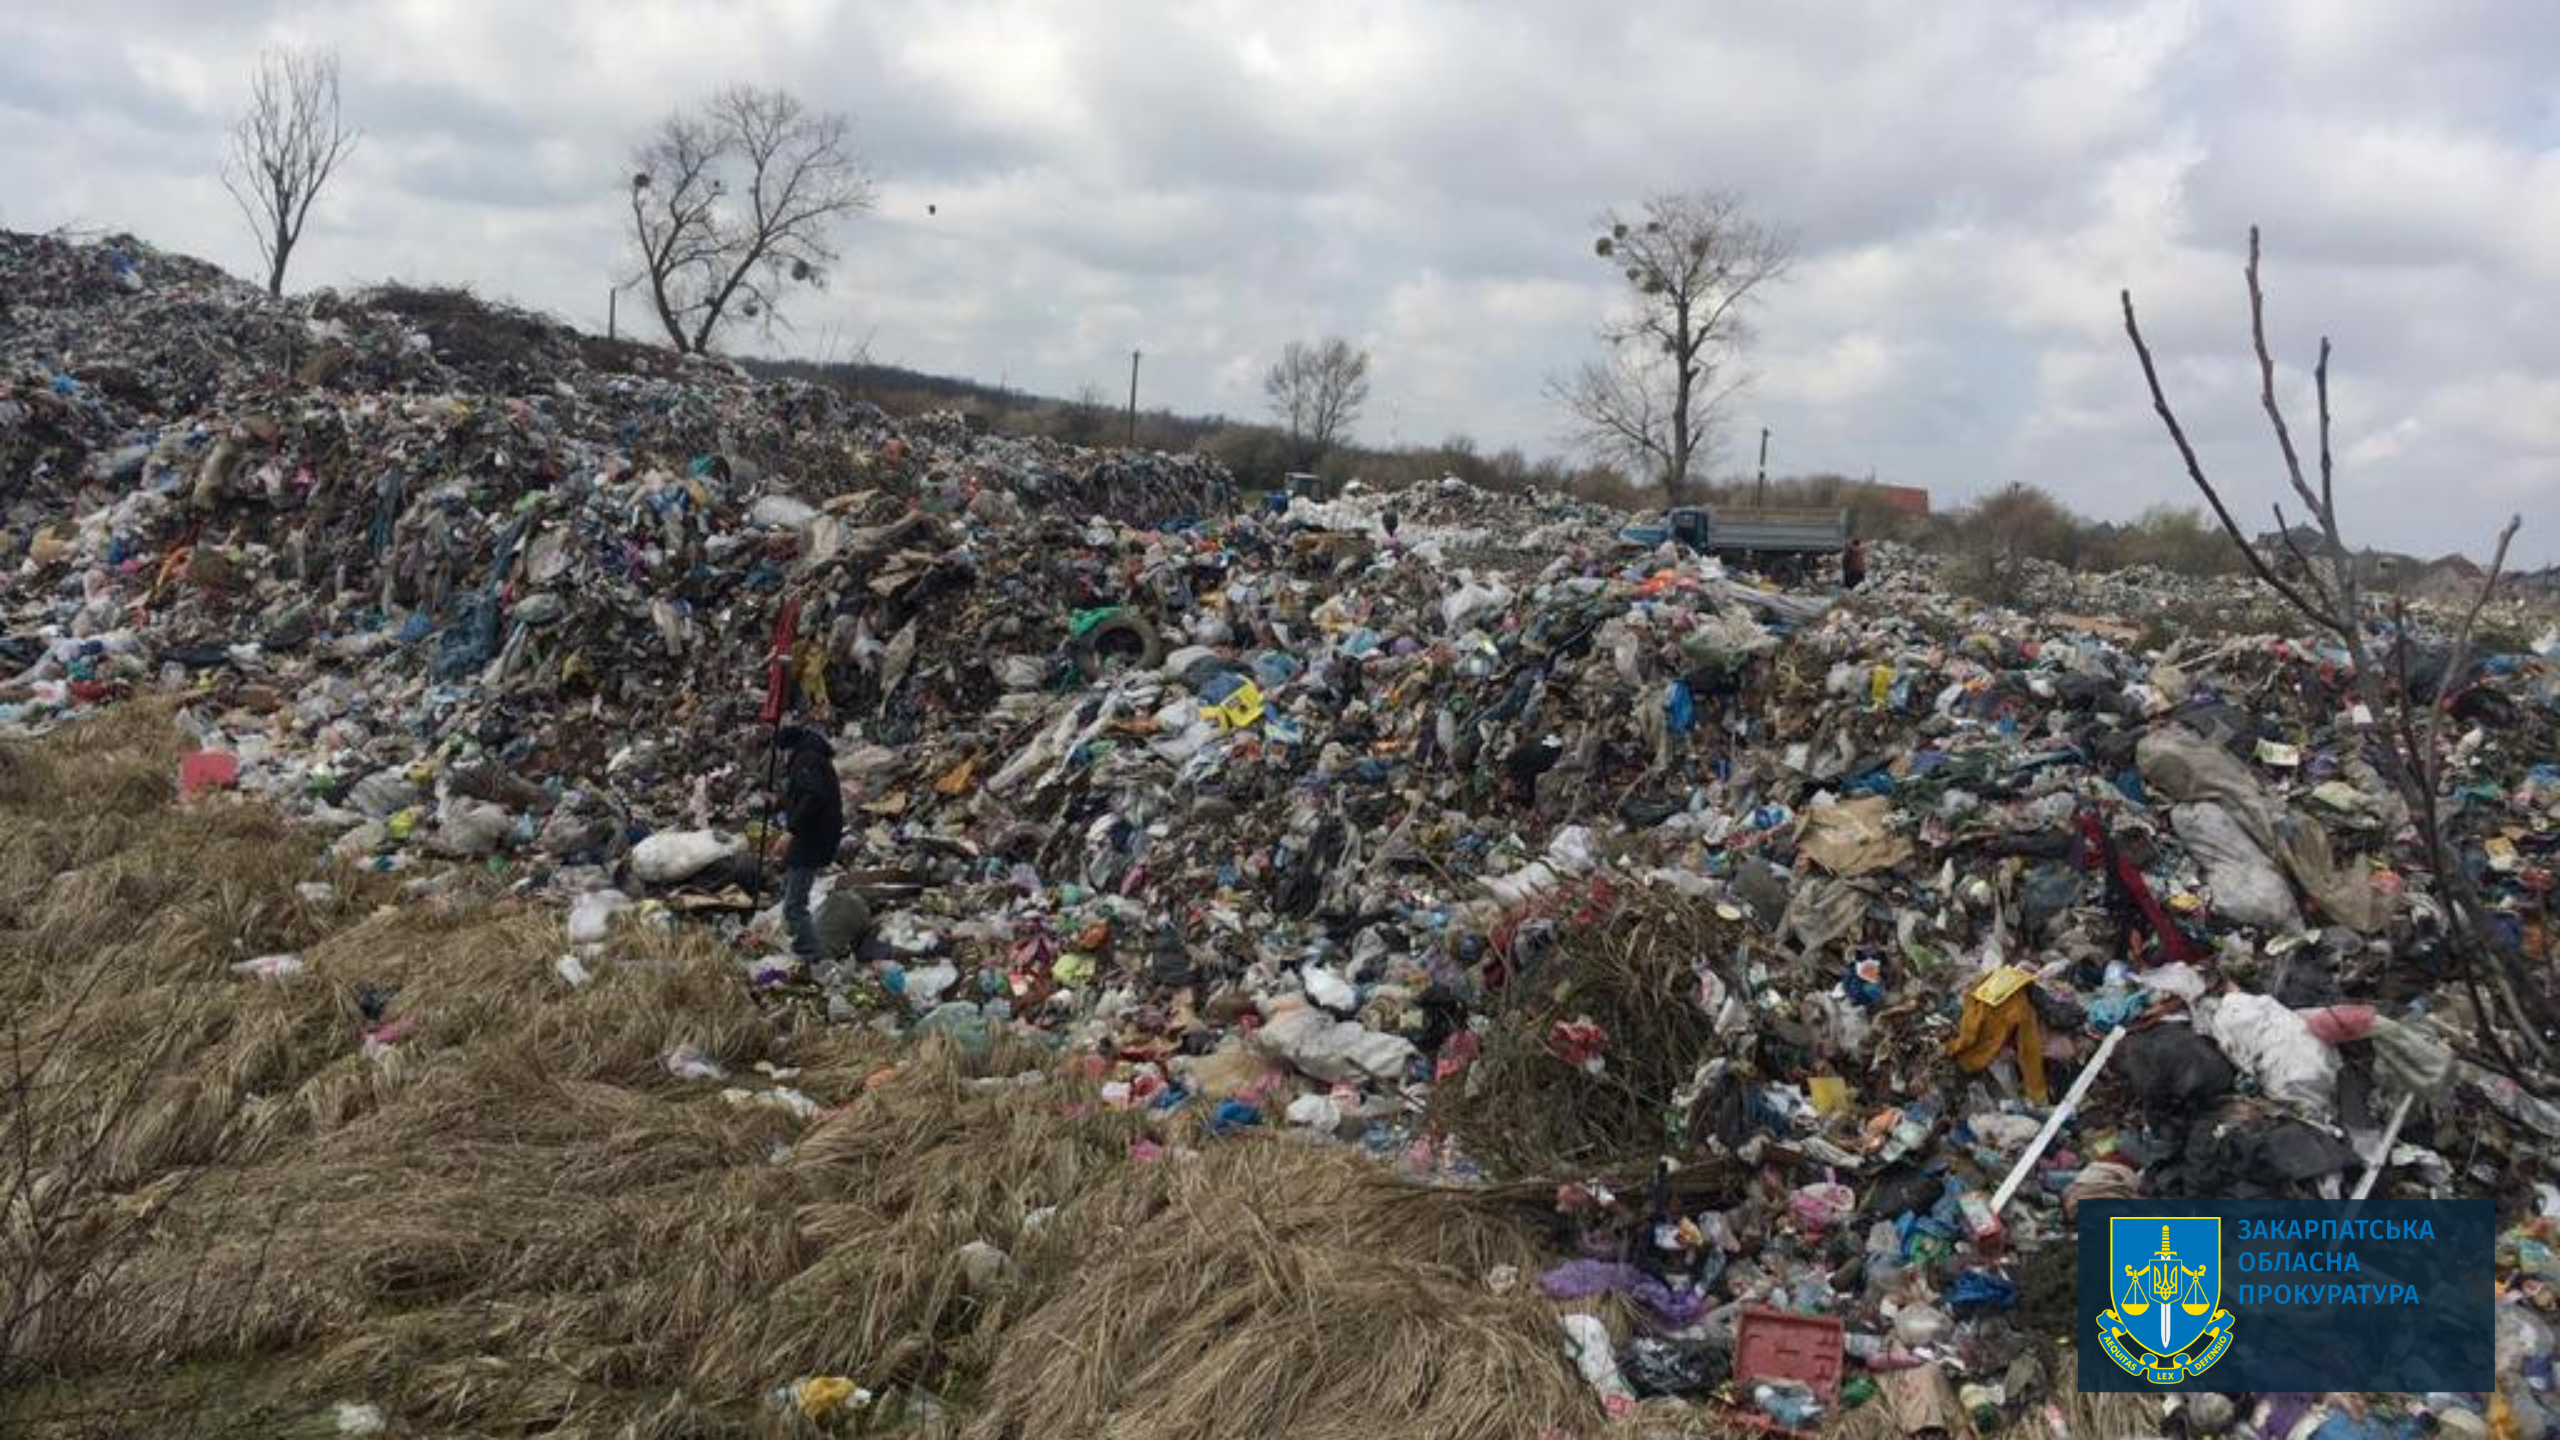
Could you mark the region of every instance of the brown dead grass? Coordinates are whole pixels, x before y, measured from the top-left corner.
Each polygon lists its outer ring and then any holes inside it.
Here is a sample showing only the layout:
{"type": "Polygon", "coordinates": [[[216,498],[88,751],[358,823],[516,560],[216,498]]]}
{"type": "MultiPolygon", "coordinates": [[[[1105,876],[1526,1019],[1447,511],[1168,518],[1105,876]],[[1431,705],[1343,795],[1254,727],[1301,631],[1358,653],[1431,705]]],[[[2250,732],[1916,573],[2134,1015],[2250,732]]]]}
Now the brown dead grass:
{"type": "Polygon", "coordinates": [[[978,1436],[1507,1435],[1597,1423],[1544,1304],[1484,1288],[1491,1265],[1536,1263],[1526,1230],[1483,1200],[1415,1190],[1355,1158],[1270,1139],[1183,1152],[1180,1124],[1100,1110],[1034,1048],[895,1047],[858,1029],[802,1028],[759,1012],[723,952],[698,935],[637,931],[617,940],[594,985],[569,991],[550,968],[564,944],[553,916],[483,892],[404,901],[380,878],[337,873],[334,900],[306,903],[294,886],[319,875],[316,838],[245,801],[172,804],[177,741],[165,717],[138,708],[0,752],[0,1048],[0,1207],[0,1298],[20,1314],[0,1358],[0,1431],[53,1436],[183,1430],[217,1375],[228,1432],[287,1434],[349,1397],[382,1406],[397,1434],[686,1436],[797,1433],[762,1397],[802,1374],[844,1373],[881,1393],[952,1396],[956,1428],[978,1436]],[[770,1088],[756,1063],[801,1068],[796,1084],[837,1111],[812,1123],[723,1097],[770,1088]],[[727,1085],[671,1077],[661,1057],[689,1042],[730,1068],[727,1085]],[[305,973],[278,981],[235,975],[234,961],[285,949],[303,955],[305,973]],[[1004,1279],[973,1290],[960,1254],[975,1241],[1010,1257],[1004,1279]],[[366,999],[405,1033],[368,1055],[366,999]],[[1145,1134],[1177,1146],[1173,1159],[1132,1164],[1131,1143],[1145,1134]]]}
{"type": "Polygon", "coordinates": [[[1711,1019],[1696,1002],[1695,958],[1725,956],[1732,944],[1732,927],[1704,905],[1638,892],[1601,922],[1568,926],[1552,949],[1505,989],[1482,1055],[1457,1081],[1441,1085],[1433,1095],[1433,1119],[1503,1175],[1569,1177],[1611,1170],[1642,1176],[1660,1154],[1675,1153],[1673,1095],[1690,1081],[1700,1063],[1723,1052],[1711,1019]],[[1605,1072],[1597,1077],[1558,1056],[1548,1042],[1557,1022],[1588,1017],[1610,1037],[1605,1072]]]}

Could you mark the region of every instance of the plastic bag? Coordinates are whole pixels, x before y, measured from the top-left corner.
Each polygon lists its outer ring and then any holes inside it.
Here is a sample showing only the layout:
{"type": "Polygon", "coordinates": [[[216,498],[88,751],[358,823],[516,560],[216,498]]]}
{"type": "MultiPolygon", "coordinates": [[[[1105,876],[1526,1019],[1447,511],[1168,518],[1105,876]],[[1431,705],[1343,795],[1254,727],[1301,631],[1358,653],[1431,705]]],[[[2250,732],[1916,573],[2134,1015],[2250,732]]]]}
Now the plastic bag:
{"type": "Polygon", "coordinates": [[[2254,1078],[2266,1095],[2324,1122],[2334,1118],[2339,1056],[2314,1036],[2308,1023],[2294,1011],[2268,996],[2242,994],[2222,997],[2205,1018],[2205,1030],[2237,1066],[2254,1078]]]}
{"type": "Polygon", "coordinates": [[[1559,1317],[1566,1333],[1565,1351],[1608,1410],[1620,1414],[1634,1403],[1635,1396],[1619,1372],[1606,1325],[1599,1317],[1586,1314],[1569,1314],[1559,1317]]]}
{"type": "Polygon", "coordinates": [[[1929,1304],[1921,1303],[1904,1307],[1894,1318],[1894,1334],[1897,1341],[1906,1348],[1917,1349],[1943,1343],[1953,1332],[1954,1322],[1945,1312],[1929,1304]]]}
{"type": "Polygon", "coordinates": [[[631,898],[616,889],[583,893],[573,901],[566,927],[568,939],[576,944],[597,944],[607,939],[612,917],[632,904],[631,898]]]}
{"type": "Polygon", "coordinates": [[[512,817],[505,808],[488,802],[449,798],[439,809],[436,829],[431,846],[437,853],[465,859],[494,853],[504,843],[512,824],[512,817]]]}
{"type": "Polygon", "coordinates": [[[1462,630],[1478,615],[1510,605],[1513,595],[1507,588],[1497,585],[1488,586],[1470,581],[1443,599],[1440,607],[1443,621],[1451,632],[1462,630]]]}
{"type": "Polygon", "coordinates": [[[1339,975],[1324,966],[1310,963],[1302,967],[1300,973],[1302,985],[1309,1001],[1324,1009],[1341,1015],[1358,1009],[1359,997],[1356,987],[1339,975]]]}
{"type": "Polygon", "coordinates": [[[669,1073],[681,1079],[718,1080],[726,1078],[727,1073],[724,1067],[695,1045],[687,1043],[668,1053],[661,1062],[669,1073]]]}
{"type": "Polygon", "coordinates": [[[1634,1394],[1640,1397],[1674,1396],[1687,1397],[1701,1395],[1725,1383],[1731,1369],[1728,1355],[1705,1342],[1641,1337],[1632,1341],[1619,1359],[1620,1371],[1634,1394]]]}
{"type": "Polygon", "coordinates": [[[740,853],[741,843],[706,830],[658,832],[643,839],[631,850],[630,863],[633,874],[649,884],[676,884],[740,853]]]}
{"type": "Polygon", "coordinates": [[[1845,1221],[1855,1212],[1855,1193],[1847,1186],[1831,1180],[1802,1187],[1789,1198],[1789,1212],[1807,1231],[1819,1234],[1845,1221]]]}
{"type": "Polygon", "coordinates": [[[1313,1008],[1289,1008],[1271,1017],[1255,1034],[1254,1042],[1262,1051],[1315,1078],[1333,1083],[1357,1079],[1388,1080],[1399,1077],[1416,1052],[1410,1042],[1401,1037],[1374,1031],[1353,1022],[1339,1022],[1313,1008]]]}
{"type": "Polygon", "coordinates": [[[776,494],[759,497],[748,509],[748,523],[759,528],[777,530],[797,530],[817,518],[819,511],[806,502],[790,496],[776,494]]]}
{"type": "Polygon", "coordinates": [[[2169,811],[2174,829],[2205,867],[2215,910],[2234,922],[2264,929],[2291,931],[2300,929],[2303,921],[2283,872],[2224,808],[2211,804],[2185,804],[2169,811]]]}

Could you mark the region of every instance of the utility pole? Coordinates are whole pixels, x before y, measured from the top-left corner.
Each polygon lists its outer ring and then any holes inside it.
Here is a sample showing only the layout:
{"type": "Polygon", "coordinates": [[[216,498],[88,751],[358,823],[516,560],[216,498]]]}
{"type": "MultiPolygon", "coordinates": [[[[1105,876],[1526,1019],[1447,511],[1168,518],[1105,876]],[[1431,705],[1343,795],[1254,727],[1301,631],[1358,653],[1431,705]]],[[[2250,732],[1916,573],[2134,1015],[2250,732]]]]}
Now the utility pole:
{"type": "Polygon", "coordinates": [[[1756,503],[1765,506],[1767,498],[1767,465],[1768,449],[1771,432],[1766,426],[1761,429],[1756,503]]]}
{"type": "Polygon", "coordinates": [[[619,286],[611,286],[608,292],[608,340],[618,339],[618,304],[619,286]]]}
{"type": "Polygon", "coordinates": [[[1134,448],[1136,443],[1138,374],[1141,351],[1133,349],[1131,359],[1131,372],[1127,419],[1127,447],[1134,448]]]}

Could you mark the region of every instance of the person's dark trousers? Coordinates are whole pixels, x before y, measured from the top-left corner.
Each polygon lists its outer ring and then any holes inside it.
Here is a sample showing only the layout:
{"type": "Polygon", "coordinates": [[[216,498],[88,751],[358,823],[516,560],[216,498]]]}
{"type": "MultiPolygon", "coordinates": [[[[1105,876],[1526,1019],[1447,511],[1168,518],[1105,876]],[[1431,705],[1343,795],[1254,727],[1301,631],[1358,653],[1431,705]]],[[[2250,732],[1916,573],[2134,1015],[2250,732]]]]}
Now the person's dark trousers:
{"type": "Polygon", "coordinates": [[[814,965],[823,958],[821,945],[810,908],[811,895],[818,872],[817,868],[792,865],[785,868],[782,908],[783,919],[791,939],[794,953],[805,963],[814,965]]]}

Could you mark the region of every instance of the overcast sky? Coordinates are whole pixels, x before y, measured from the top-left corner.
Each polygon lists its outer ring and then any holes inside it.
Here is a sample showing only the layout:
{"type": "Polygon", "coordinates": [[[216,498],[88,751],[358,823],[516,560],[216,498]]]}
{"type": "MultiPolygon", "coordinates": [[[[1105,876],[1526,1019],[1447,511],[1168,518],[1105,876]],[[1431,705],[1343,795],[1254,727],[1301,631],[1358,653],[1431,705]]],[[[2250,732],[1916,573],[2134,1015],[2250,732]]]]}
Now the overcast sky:
{"type": "Polygon", "coordinates": [[[2507,511],[2524,512],[2523,559],[2560,553],[2560,6],[2540,0],[2250,0],[2250,4],[1932,1],[1575,4],[816,0],[106,0],[12,4],[0,53],[0,226],[117,228],[251,272],[257,255],[215,174],[222,138],[261,44],[334,44],[363,144],[317,209],[290,281],[297,287],[388,279],[466,284],[601,328],[607,284],[627,267],[618,204],[630,144],[667,108],[732,80],[777,85],[852,116],[880,185],[879,211],[843,229],[844,266],[775,346],[818,355],[867,343],[874,359],[1059,394],[1124,391],[1130,349],[1143,348],[1142,404],[1259,415],[1258,374],[1288,338],[1340,332],[1374,353],[1376,389],[1362,439],[1562,448],[1541,382],[1591,353],[1613,278],[1590,254],[1593,216],[1656,189],[1726,186],[1800,238],[1800,266],[1758,315],[1757,376],[1719,470],[1747,469],[1764,423],[1778,471],[1830,470],[1928,486],[1944,504],[2019,479],[2104,516],[2189,497],[2122,338],[2115,295],[2130,285],[2208,463],[2258,519],[2281,484],[2256,404],[2239,271],[2249,223],[2266,227],[2271,317],[2288,391],[2302,388],[2321,332],[2333,336],[2342,498],[2359,538],[2406,550],[2477,549],[2507,511]]]}

